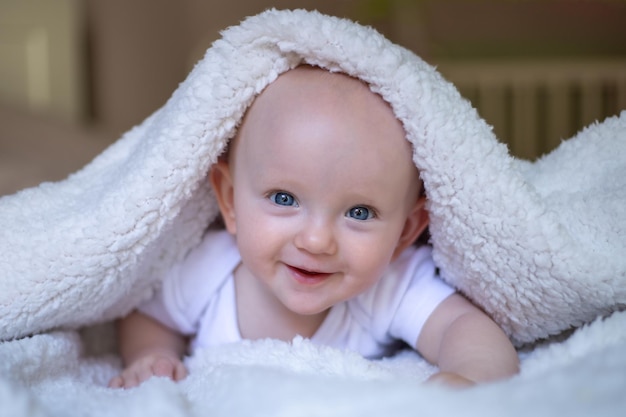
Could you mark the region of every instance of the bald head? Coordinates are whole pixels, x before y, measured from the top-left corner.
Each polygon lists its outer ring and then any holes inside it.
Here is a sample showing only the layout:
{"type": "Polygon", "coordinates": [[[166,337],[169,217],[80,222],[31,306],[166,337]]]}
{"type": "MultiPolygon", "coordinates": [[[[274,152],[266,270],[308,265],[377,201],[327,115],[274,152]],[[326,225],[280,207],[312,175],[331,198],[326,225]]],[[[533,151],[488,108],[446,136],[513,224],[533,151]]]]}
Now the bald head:
{"type": "Polygon", "coordinates": [[[348,113],[354,117],[361,118],[364,124],[382,124],[397,134],[392,136],[404,136],[404,131],[400,123],[396,118],[390,106],[378,95],[372,92],[367,84],[362,81],[341,73],[333,73],[316,67],[306,66],[300,66],[281,75],[260,94],[253,104],[249,112],[249,118],[264,118],[265,122],[280,123],[285,116],[307,118],[319,113],[339,116],[343,113],[348,113]]]}
{"type": "MultiPolygon", "coordinates": [[[[405,137],[404,129],[387,102],[379,95],[371,91],[368,85],[362,81],[341,73],[332,73],[326,70],[310,66],[300,66],[281,75],[257,97],[248,111],[231,148],[236,147],[239,141],[257,137],[273,137],[275,132],[284,128],[305,129],[312,141],[314,137],[322,138],[340,137],[344,140],[353,141],[354,145],[350,151],[354,153],[364,146],[379,149],[376,153],[379,158],[389,154],[392,159],[391,163],[408,160],[412,171],[416,170],[411,161],[412,149],[405,137]],[[376,140],[365,143],[365,138],[374,136],[376,140]]],[[[349,155],[338,155],[339,147],[330,144],[329,155],[335,154],[337,160],[349,155]]],[[[297,132],[291,132],[290,136],[296,136],[297,132]]]]}

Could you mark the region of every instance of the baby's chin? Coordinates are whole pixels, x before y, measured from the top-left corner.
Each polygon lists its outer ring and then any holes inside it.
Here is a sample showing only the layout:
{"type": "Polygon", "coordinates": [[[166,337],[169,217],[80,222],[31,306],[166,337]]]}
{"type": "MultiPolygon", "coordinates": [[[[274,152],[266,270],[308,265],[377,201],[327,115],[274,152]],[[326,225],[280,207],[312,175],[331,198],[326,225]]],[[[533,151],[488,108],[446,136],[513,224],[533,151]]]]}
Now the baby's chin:
{"type": "Polygon", "coordinates": [[[315,316],[325,317],[333,306],[326,303],[314,302],[302,300],[291,300],[293,301],[284,304],[285,307],[293,313],[300,316],[312,318],[315,316]]]}
{"type": "Polygon", "coordinates": [[[302,316],[310,316],[323,315],[327,314],[331,306],[323,305],[324,306],[316,305],[307,305],[302,303],[295,305],[285,305],[292,313],[302,316]]]}

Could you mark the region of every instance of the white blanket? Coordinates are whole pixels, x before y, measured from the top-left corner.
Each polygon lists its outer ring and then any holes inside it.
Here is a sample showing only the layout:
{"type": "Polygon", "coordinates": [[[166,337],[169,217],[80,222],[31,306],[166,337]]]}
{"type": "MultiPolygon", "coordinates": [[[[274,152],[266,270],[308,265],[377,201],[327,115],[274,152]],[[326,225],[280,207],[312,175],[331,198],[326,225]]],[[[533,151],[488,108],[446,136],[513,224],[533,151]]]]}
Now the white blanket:
{"type": "Polygon", "coordinates": [[[97,416],[108,417],[131,416],[169,417],[188,416],[338,416],[342,417],[395,416],[536,416],[623,416],[626,409],[624,390],[626,385],[626,313],[621,312],[606,320],[580,329],[566,341],[535,348],[530,352],[521,354],[523,372],[511,380],[460,391],[420,384],[434,369],[411,350],[389,359],[368,361],[355,354],[313,345],[304,339],[295,340],[292,344],[271,340],[244,343],[200,352],[188,362],[190,376],[179,384],[163,378],[154,378],[131,391],[105,389],[108,379],[119,370],[119,359],[112,355],[89,357],[81,354],[81,341],[76,331],[55,332],[0,344],[0,416],[13,417],[57,416],[70,417],[97,416]]]}
{"type": "Polygon", "coordinates": [[[156,415],[336,415],[347,416],[427,414],[514,415],[528,414],[622,415],[626,409],[626,313],[620,312],[626,305],[626,112],[587,128],[542,159],[533,163],[513,158],[467,101],[427,63],[368,28],[313,12],[273,10],[248,19],[223,34],[164,106],[85,167],[62,182],[45,184],[0,199],[0,403],[0,416],[156,415]],[[205,176],[232,136],[252,99],[281,73],[304,62],[361,78],[389,102],[406,131],[428,195],[434,255],[444,278],[491,314],[518,346],[532,344],[522,352],[522,373],[513,379],[460,392],[419,384],[433,369],[411,351],[383,361],[370,362],[349,353],[314,347],[302,339],[289,344],[266,340],[202,352],[189,361],[190,377],[180,384],[157,378],[132,391],[110,390],[104,385],[121,365],[111,346],[100,346],[108,333],[74,330],[122,316],[152,294],[167,268],[198,243],[204,229],[218,213],[205,176]],[[563,332],[591,323],[568,338],[563,332]],[[537,341],[551,337],[545,346],[537,341]]]}

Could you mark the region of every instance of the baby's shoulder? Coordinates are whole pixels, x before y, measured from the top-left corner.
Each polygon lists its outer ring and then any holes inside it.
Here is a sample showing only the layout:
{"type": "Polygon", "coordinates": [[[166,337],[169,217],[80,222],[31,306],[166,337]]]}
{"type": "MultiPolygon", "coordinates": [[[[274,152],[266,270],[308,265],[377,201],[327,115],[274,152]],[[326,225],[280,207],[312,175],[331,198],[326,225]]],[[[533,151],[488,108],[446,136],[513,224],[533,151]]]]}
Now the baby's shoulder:
{"type": "Polygon", "coordinates": [[[209,231],[198,246],[193,249],[182,262],[170,271],[170,279],[183,299],[195,298],[200,294],[210,294],[215,292],[230,276],[240,261],[240,256],[233,237],[225,231],[209,231]]]}

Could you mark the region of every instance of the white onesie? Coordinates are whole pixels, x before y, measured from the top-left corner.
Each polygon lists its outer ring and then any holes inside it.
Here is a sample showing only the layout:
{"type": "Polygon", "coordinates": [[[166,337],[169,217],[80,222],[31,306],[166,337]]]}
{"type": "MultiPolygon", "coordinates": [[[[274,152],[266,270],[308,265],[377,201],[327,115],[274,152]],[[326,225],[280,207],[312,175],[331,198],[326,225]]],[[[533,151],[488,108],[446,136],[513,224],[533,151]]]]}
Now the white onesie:
{"type": "MultiPolygon", "coordinates": [[[[414,347],[421,330],[427,319],[440,302],[453,293],[453,289],[437,277],[429,247],[424,246],[419,248],[409,247],[392,263],[378,283],[365,292],[351,299],[333,306],[320,327],[310,340],[315,343],[355,351],[368,358],[380,357],[392,353],[397,347],[400,340],[414,347]]],[[[172,268],[164,280],[162,286],[153,299],[140,306],[139,310],[169,327],[183,334],[193,336],[191,345],[192,351],[199,348],[242,341],[238,326],[234,280],[233,273],[241,260],[234,238],[225,231],[212,231],[207,234],[202,243],[189,254],[184,261],[172,268]]]]}

